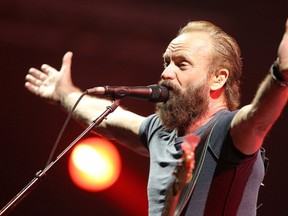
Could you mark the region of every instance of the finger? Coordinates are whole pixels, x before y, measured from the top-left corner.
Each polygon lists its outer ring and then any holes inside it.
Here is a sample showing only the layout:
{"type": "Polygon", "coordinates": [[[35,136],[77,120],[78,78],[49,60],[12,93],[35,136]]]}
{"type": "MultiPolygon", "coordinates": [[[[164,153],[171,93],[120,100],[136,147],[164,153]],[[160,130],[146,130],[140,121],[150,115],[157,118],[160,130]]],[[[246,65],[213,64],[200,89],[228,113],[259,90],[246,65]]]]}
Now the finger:
{"type": "Polygon", "coordinates": [[[30,74],[27,74],[25,80],[26,78],[26,81],[32,85],[39,87],[43,84],[43,81],[37,78],[36,78],[30,74]]]}
{"type": "Polygon", "coordinates": [[[62,62],[61,71],[70,71],[71,65],[72,65],[72,61],[73,53],[69,51],[70,52],[65,53],[65,55],[63,57],[62,62]]]}
{"type": "Polygon", "coordinates": [[[30,68],[28,72],[29,72],[29,74],[38,79],[42,81],[46,80],[47,76],[47,74],[43,73],[44,72],[38,70],[34,68],[30,68]]]}
{"type": "Polygon", "coordinates": [[[44,64],[41,66],[41,70],[48,76],[52,73],[57,73],[58,71],[54,68],[47,64],[44,64]]]}
{"type": "MultiPolygon", "coordinates": [[[[285,32],[282,39],[278,49],[279,67],[281,72],[285,72],[285,75],[288,71],[288,20],[287,18],[285,28],[285,32]]],[[[286,74],[285,77],[286,79],[286,74]]]]}
{"type": "Polygon", "coordinates": [[[287,38],[288,36],[288,18],[285,25],[285,30],[283,38],[287,38]]]}
{"type": "Polygon", "coordinates": [[[28,90],[29,91],[35,94],[36,95],[40,94],[39,93],[39,87],[36,86],[29,82],[25,82],[25,86],[28,90]]]}

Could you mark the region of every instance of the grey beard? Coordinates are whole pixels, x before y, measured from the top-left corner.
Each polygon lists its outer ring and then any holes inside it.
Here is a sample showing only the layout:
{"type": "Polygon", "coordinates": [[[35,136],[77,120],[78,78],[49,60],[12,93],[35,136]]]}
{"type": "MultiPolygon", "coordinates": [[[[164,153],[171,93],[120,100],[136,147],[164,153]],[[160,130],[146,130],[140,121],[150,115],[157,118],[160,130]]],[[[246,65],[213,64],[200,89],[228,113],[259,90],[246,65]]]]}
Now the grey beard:
{"type": "Polygon", "coordinates": [[[206,112],[208,108],[208,96],[209,88],[206,83],[204,83],[198,87],[190,86],[185,93],[173,87],[173,91],[170,95],[169,100],[165,103],[158,103],[156,106],[156,113],[162,122],[166,130],[170,132],[176,129],[178,130],[178,133],[184,133],[190,125],[198,119],[201,114],[206,112]]]}

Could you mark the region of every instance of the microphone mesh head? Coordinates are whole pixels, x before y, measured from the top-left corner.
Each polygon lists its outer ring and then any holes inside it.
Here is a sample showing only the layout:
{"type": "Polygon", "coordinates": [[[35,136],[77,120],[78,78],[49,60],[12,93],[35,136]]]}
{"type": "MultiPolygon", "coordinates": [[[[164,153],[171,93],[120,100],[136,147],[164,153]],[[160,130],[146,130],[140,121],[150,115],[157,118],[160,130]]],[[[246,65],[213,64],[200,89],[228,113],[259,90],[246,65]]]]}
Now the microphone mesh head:
{"type": "Polygon", "coordinates": [[[149,100],[151,102],[166,102],[169,98],[169,92],[168,88],[167,88],[163,86],[159,86],[155,84],[153,85],[148,86],[150,87],[152,91],[151,96],[149,100]]]}

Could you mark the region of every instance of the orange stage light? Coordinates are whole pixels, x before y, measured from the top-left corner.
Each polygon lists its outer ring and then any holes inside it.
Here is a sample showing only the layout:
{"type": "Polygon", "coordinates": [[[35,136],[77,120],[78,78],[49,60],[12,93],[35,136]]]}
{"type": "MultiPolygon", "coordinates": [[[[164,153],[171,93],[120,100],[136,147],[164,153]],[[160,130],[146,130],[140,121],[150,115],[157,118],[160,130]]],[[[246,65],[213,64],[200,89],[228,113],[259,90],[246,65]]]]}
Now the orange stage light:
{"type": "Polygon", "coordinates": [[[120,155],[116,147],[112,143],[105,139],[101,138],[92,137],[90,138],[84,139],[77,144],[74,148],[70,156],[68,168],[69,168],[69,173],[72,180],[78,187],[85,190],[94,192],[99,191],[106,189],[115,183],[118,178],[120,174],[121,168],[121,160],[120,155]]]}

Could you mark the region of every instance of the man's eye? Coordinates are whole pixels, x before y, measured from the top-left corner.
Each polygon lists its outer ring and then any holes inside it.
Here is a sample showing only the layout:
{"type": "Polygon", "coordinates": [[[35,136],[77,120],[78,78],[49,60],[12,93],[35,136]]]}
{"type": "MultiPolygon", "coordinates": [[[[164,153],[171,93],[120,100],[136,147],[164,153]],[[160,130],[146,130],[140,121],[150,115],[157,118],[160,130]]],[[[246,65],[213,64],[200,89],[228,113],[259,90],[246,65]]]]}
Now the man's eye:
{"type": "Polygon", "coordinates": [[[164,68],[167,68],[169,64],[168,62],[164,62],[163,65],[164,68]]]}
{"type": "Polygon", "coordinates": [[[182,62],[178,64],[178,67],[182,68],[187,66],[187,63],[183,62],[182,62]]]}

